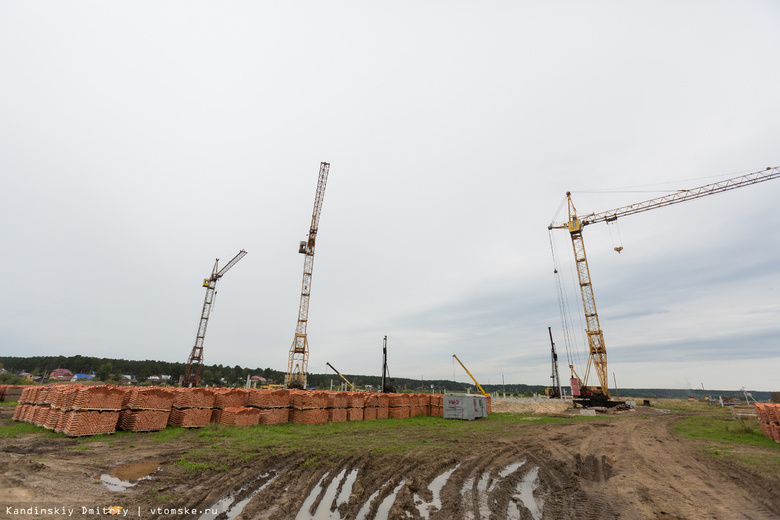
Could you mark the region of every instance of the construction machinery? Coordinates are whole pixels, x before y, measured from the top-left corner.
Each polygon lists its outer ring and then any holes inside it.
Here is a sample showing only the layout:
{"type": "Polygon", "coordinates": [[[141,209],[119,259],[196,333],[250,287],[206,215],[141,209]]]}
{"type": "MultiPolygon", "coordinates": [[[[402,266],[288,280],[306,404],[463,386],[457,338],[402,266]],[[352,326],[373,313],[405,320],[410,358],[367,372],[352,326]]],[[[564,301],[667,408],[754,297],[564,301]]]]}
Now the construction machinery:
{"type": "Polygon", "coordinates": [[[388,384],[393,381],[389,377],[389,370],[387,364],[387,336],[384,336],[383,345],[383,363],[381,381],[381,393],[395,393],[395,387],[388,384]]]}
{"type": "Polygon", "coordinates": [[[225,265],[222,269],[218,269],[219,259],[216,260],[210,277],[203,280],[203,285],[206,289],[206,293],[204,303],[194,346],[188,359],[184,376],[182,380],[182,386],[197,387],[201,377],[203,361],[203,348],[208,321],[216,293],[216,287],[217,281],[223,277],[223,275],[248,253],[242,249],[236,256],[225,265]]]}
{"type": "Polygon", "coordinates": [[[461,366],[466,372],[475,384],[476,386],[479,390],[482,395],[486,396],[490,395],[488,393],[484,391],[484,390],[474,377],[465,366],[459,359],[455,354],[453,354],[453,358],[458,361],[458,362],[461,366]]]}
{"type": "Polygon", "coordinates": [[[346,384],[350,386],[353,392],[355,391],[355,385],[352,383],[343,375],[328,362],[326,362],[326,365],[332,369],[339,377],[346,382],[346,384]]]}
{"type": "MultiPolygon", "coordinates": [[[[671,194],[603,212],[578,216],[571,198],[571,192],[567,192],[568,214],[568,222],[549,224],[548,229],[567,229],[570,233],[587,327],[586,332],[588,342],[589,354],[583,377],[579,376],[570,363],[572,392],[575,397],[579,397],[579,404],[599,406],[613,406],[616,402],[610,400],[608,380],[606,348],[602,331],[600,327],[582,234],[584,226],[604,222],[615,222],[618,218],[715,194],[766,181],[780,177],[780,167],[769,167],[763,170],[690,189],[679,190],[671,194]],[[590,386],[587,384],[591,369],[595,371],[599,385],[590,386]]],[[[619,253],[621,248],[615,248],[619,253]]]]}
{"type": "Polygon", "coordinates": [[[309,351],[307,336],[307,327],[310,295],[316,238],[330,163],[322,162],[320,167],[311,224],[307,241],[300,241],[298,252],[305,255],[301,296],[297,324],[294,339],[289,352],[288,369],[285,378],[285,388],[306,388],[307,370],[309,351]]]}
{"type": "Polygon", "coordinates": [[[560,382],[558,366],[558,356],[555,347],[551,330],[551,327],[548,327],[548,331],[550,339],[552,355],[552,374],[551,376],[552,382],[551,386],[547,388],[545,393],[551,398],[555,398],[559,399],[562,398],[562,390],[560,382]]]}

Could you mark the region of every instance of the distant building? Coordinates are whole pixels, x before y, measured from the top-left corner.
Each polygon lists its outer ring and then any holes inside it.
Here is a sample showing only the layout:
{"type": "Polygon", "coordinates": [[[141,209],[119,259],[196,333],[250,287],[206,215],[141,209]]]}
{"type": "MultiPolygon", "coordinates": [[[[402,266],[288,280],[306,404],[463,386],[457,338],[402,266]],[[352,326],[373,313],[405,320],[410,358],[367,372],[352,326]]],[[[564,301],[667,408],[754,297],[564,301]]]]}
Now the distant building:
{"type": "Polygon", "coordinates": [[[148,378],[148,381],[154,383],[169,383],[171,379],[172,376],[168,375],[161,375],[157,374],[159,375],[153,375],[148,378]]]}
{"type": "Polygon", "coordinates": [[[76,374],[69,380],[73,381],[86,380],[92,380],[94,375],[90,374],[76,374]]]}
{"type": "Polygon", "coordinates": [[[51,380],[66,381],[70,381],[74,375],[70,370],[62,368],[58,368],[51,371],[49,375],[49,379],[51,380]]]}
{"type": "Polygon", "coordinates": [[[133,375],[125,374],[120,377],[119,384],[122,385],[136,385],[138,382],[137,378],[133,375]]]}

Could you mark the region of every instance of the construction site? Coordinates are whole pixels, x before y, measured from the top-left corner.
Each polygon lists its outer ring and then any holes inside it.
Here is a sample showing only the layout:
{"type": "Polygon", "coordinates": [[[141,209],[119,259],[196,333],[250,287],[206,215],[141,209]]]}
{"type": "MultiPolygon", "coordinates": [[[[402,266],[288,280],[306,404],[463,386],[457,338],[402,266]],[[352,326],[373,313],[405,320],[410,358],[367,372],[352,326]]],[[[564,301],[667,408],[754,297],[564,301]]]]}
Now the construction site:
{"type": "MultiPolygon", "coordinates": [[[[298,246],[304,262],[299,308],[283,384],[259,388],[209,388],[202,381],[207,330],[218,281],[248,253],[243,249],[221,268],[218,259],[202,284],[206,292],[194,344],[179,382],[163,386],[124,386],[100,384],[55,384],[0,387],[0,396],[13,405],[0,408],[0,506],[0,518],[99,517],[118,514],[135,518],[166,518],[207,520],[296,519],[380,520],[402,518],[447,519],[607,519],[780,518],[780,405],[749,402],[740,408],[715,406],[708,400],[654,402],[614,396],[608,383],[607,356],[582,236],[583,227],[777,178],[780,169],[772,168],[604,212],[578,215],[569,192],[567,221],[550,224],[548,229],[569,231],[586,327],[587,361],[583,367],[573,363],[566,318],[562,318],[570,376],[562,381],[552,327],[548,327],[551,382],[543,395],[527,400],[489,394],[455,353],[452,357],[474,383],[476,394],[396,392],[387,362],[387,335],[383,341],[380,385],[373,392],[359,388],[329,362],[325,365],[340,379],[340,391],[312,388],[307,378],[310,349],[307,335],[315,246],[330,164],[320,164],[309,234],[298,246]],[[748,435],[748,442],[724,445],[684,431],[681,424],[712,424],[731,435],[748,435]]],[[[555,274],[561,269],[554,251],[555,274]]]]}

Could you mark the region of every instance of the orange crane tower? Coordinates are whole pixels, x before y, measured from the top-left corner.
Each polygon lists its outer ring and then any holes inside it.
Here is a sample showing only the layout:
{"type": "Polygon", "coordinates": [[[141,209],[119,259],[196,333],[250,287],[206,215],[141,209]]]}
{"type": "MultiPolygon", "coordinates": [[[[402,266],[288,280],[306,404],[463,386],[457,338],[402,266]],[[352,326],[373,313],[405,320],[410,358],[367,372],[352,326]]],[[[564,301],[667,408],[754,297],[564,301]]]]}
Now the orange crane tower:
{"type": "Polygon", "coordinates": [[[316,238],[320,216],[330,164],[322,161],[320,168],[312,218],[310,230],[307,241],[301,241],[299,245],[299,253],[305,254],[301,295],[298,318],[294,340],[289,352],[288,370],[285,379],[285,388],[306,388],[307,370],[309,353],[307,335],[307,327],[309,304],[316,238]]]}
{"type": "Polygon", "coordinates": [[[606,347],[599,322],[582,234],[583,228],[588,225],[603,222],[612,222],[621,217],[719,193],[770,180],[780,177],[780,167],[769,167],[763,170],[690,189],[679,190],[671,194],[607,211],[578,217],[571,196],[571,192],[567,192],[568,210],[568,221],[563,223],[551,223],[547,229],[568,229],[571,237],[587,327],[586,332],[588,340],[589,354],[583,379],[575,371],[573,365],[570,365],[573,391],[578,391],[579,395],[595,401],[608,401],[609,396],[606,347]],[[600,386],[587,386],[591,368],[595,371],[600,386]]]}
{"type": "Polygon", "coordinates": [[[248,253],[242,249],[236,256],[225,265],[222,269],[218,271],[218,257],[216,260],[210,277],[203,280],[203,287],[207,287],[203,308],[196,338],[195,344],[189,357],[185,371],[182,386],[197,387],[201,377],[203,360],[203,347],[207,325],[216,292],[216,283],[222,276],[242,258],[248,253]]]}

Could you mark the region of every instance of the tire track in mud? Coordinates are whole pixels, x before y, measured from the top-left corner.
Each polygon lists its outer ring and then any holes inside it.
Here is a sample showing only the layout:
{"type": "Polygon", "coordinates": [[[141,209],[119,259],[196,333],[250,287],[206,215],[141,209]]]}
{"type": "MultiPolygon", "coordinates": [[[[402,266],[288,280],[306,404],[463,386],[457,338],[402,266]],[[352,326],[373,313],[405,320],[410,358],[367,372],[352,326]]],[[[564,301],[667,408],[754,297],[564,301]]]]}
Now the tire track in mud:
{"type": "MultiPolygon", "coordinates": [[[[529,462],[526,454],[512,446],[498,446],[496,450],[460,461],[455,459],[441,460],[431,464],[412,457],[396,461],[383,457],[368,457],[335,464],[328,468],[305,473],[303,465],[283,471],[275,470],[272,482],[255,477],[255,481],[263,480],[263,489],[258,492],[250,483],[242,485],[240,492],[227,493],[237,503],[249,496],[249,503],[232,518],[244,519],[311,518],[319,520],[380,520],[386,518],[408,518],[436,520],[454,518],[510,518],[509,509],[514,506],[517,518],[542,518],[543,508],[531,490],[531,504],[525,504],[518,490],[521,485],[531,485],[538,480],[539,467],[529,462]],[[392,476],[376,469],[394,467],[392,476]],[[534,472],[533,482],[523,483],[530,472],[534,472]]],[[[227,520],[228,515],[219,515],[212,520],[227,520]]],[[[272,472],[266,467],[264,476],[272,472]]]]}
{"type": "MultiPolygon", "coordinates": [[[[648,409],[624,416],[577,423],[515,425],[466,437],[436,437],[436,449],[418,448],[428,437],[412,437],[407,451],[337,451],[327,456],[318,451],[263,451],[248,463],[233,463],[227,471],[186,472],[178,462],[189,447],[172,441],[158,442],[152,436],[118,437],[112,443],[89,442],[89,451],[75,450],[81,443],[68,439],[43,439],[29,434],[30,444],[24,439],[0,441],[0,479],[8,488],[5,493],[36,504],[68,497],[76,504],[114,503],[118,498],[130,503],[161,505],[156,496],[175,497],[165,505],[196,507],[204,511],[221,502],[224,511],[203,520],[282,520],[300,518],[343,520],[427,519],[542,520],[566,518],[635,520],[709,518],[719,520],[780,518],[780,478],[703,454],[699,441],[676,438],[669,432],[677,417],[648,409]],[[73,495],[73,482],[90,483],[94,474],[129,459],[150,458],[162,461],[153,481],[145,481],[119,495],[99,486],[84,486],[80,496],[73,495]]],[[[198,520],[198,516],[168,515],[167,520],[198,520]]],[[[414,436],[412,429],[400,434],[414,436]]]]}

